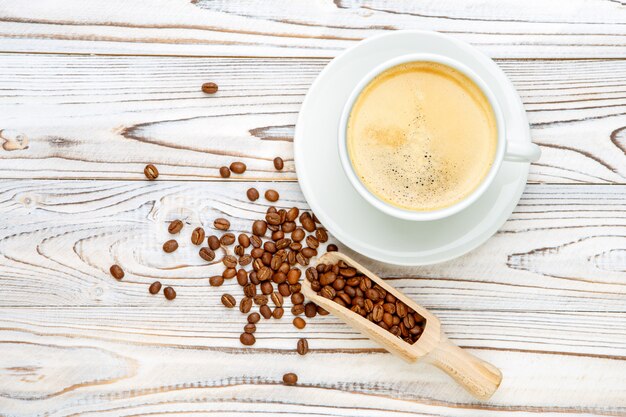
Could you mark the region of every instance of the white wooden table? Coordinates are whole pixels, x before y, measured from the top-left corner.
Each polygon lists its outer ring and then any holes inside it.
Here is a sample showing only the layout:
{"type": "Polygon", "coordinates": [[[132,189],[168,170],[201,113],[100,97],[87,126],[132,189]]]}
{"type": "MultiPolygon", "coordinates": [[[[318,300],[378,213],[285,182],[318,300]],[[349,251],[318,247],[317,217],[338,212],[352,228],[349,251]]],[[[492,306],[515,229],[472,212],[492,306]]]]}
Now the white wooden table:
{"type": "MultiPolygon", "coordinates": [[[[615,0],[510,0],[413,2],[359,1],[110,0],[0,1],[0,416],[270,415],[343,416],[417,415],[440,416],[626,415],[626,4],[615,0]],[[529,185],[512,217],[488,243],[460,259],[431,267],[407,268],[363,262],[438,315],[453,341],[503,369],[504,383],[489,403],[478,403],[436,369],[423,365],[407,366],[330,316],[316,318],[301,332],[292,327],[289,317],[259,326],[257,345],[245,349],[238,340],[244,317],[219,305],[221,291],[209,287],[206,279],[218,266],[206,266],[185,241],[177,253],[165,257],[160,248],[167,235],[166,221],[175,217],[209,225],[219,213],[230,217],[236,230],[244,230],[266,207],[246,201],[244,191],[256,181],[258,189],[277,188],[284,206],[307,207],[295,181],[291,140],[299,106],[312,80],[331,58],[364,37],[405,27],[438,30],[472,43],[495,59],[512,80],[522,97],[543,159],[532,165],[529,185]],[[250,167],[241,180],[221,181],[216,169],[235,160],[242,160],[250,167]],[[147,285],[156,279],[175,286],[179,297],[173,302],[147,295],[147,285]],[[141,172],[148,161],[157,164],[162,176],[149,184],[141,172]],[[128,274],[121,284],[110,277],[108,267],[116,261],[128,274]],[[294,353],[296,339],[305,336],[312,350],[305,358],[294,353]],[[210,98],[198,90],[208,80],[220,84],[220,93],[210,98]],[[301,377],[297,387],[282,386],[281,375],[291,370],[301,377]],[[287,160],[284,173],[276,173],[269,162],[278,154],[287,160]]],[[[225,287],[238,295],[234,282],[225,287]]]]}

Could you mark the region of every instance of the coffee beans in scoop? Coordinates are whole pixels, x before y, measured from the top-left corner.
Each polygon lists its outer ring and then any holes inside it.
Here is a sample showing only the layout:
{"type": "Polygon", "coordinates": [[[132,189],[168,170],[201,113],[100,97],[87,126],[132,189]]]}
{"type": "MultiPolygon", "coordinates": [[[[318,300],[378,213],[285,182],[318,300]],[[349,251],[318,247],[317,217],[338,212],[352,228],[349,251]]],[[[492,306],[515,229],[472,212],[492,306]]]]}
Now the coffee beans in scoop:
{"type": "Polygon", "coordinates": [[[378,325],[411,345],[418,340],[422,333],[426,324],[425,319],[403,302],[354,268],[341,261],[333,265],[319,263],[315,269],[309,268],[306,274],[307,279],[311,282],[311,287],[323,297],[327,298],[378,325]]]}

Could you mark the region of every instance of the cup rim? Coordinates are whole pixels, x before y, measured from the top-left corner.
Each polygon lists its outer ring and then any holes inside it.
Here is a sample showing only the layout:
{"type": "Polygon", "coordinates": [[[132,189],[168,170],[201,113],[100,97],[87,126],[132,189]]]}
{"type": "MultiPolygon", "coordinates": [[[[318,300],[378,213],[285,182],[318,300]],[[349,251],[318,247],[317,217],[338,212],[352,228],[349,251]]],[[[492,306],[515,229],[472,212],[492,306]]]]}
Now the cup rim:
{"type": "Polygon", "coordinates": [[[501,165],[506,151],[505,124],[501,108],[494,94],[483,79],[468,67],[460,62],[443,55],[428,53],[412,53],[399,56],[383,62],[367,73],[354,88],[344,106],[339,124],[338,137],[339,154],[342,167],[352,185],[366,201],[381,211],[394,217],[406,220],[423,221],[439,220],[453,215],[463,210],[473,203],[484,193],[494,180],[501,165]],[[388,69],[406,63],[419,61],[439,63],[450,67],[460,72],[472,80],[484,94],[492,108],[496,120],[497,138],[496,152],[490,170],[473,192],[458,202],[450,206],[430,211],[415,211],[402,208],[391,204],[384,201],[367,189],[358,177],[349,158],[347,148],[347,125],[354,104],[364,88],[377,76],[388,69]]]}

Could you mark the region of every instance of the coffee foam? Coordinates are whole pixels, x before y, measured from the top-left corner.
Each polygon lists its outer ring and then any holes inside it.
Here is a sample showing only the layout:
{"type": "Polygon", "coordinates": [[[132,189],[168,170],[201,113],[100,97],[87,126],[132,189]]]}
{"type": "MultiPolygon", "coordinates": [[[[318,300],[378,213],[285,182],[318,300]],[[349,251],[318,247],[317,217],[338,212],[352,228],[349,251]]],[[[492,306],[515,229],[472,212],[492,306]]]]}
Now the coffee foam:
{"type": "Polygon", "coordinates": [[[493,161],[497,140],[495,118],[487,99],[474,83],[458,71],[443,65],[429,62],[415,62],[391,68],[373,80],[363,91],[355,103],[348,124],[348,150],[354,169],[366,188],[381,199],[398,207],[418,211],[434,210],[452,205],[469,195],[485,177],[493,161]]]}

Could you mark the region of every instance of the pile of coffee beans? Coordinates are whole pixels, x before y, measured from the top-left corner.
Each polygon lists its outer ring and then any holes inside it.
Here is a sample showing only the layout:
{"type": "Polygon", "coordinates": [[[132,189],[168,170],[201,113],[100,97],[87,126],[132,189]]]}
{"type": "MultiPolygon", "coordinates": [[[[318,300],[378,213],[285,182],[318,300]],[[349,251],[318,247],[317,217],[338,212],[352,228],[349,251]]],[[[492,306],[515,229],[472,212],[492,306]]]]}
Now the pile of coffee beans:
{"type": "Polygon", "coordinates": [[[337,263],[333,265],[320,263],[315,267],[307,268],[305,275],[313,290],[323,297],[327,298],[378,325],[411,345],[418,340],[424,329],[426,322],[424,318],[393,295],[354,268],[341,261],[337,263]]]}

